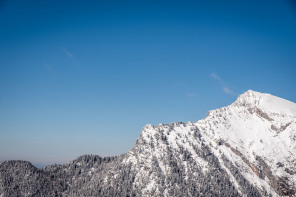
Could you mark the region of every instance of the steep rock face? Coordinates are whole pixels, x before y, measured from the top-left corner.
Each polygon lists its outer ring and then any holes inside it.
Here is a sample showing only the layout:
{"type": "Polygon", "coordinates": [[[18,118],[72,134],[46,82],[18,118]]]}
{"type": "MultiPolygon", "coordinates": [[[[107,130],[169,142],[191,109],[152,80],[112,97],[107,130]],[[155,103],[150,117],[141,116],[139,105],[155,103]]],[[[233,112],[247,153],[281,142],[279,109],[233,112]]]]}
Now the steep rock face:
{"type": "Polygon", "coordinates": [[[147,125],[143,128],[142,132],[133,149],[126,154],[116,157],[104,157],[85,155],[65,165],[54,165],[39,170],[27,162],[17,161],[0,162],[0,196],[121,196],[291,196],[295,195],[296,181],[296,104],[277,97],[252,91],[248,91],[240,96],[234,103],[226,107],[210,111],[206,118],[197,122],[162,124],[157,126],[147,125]]]}
{"type": "Polygon", "coordinates": [[[143,195],[162,195],[169,196],[183,194],[192,195],[196,190],[201,194],[226,195],[225,190],[231,195],[237,194],[252,196],[285,195],[290,196],[295,194],[296,186],[296,138],[296,104],[271,95],[252,91],[248,91],[240,96],[234,103],[226,107],[210,111],[206,118],[197,122],[164,124],[156,126],[149,125],[145,126],[134,148],[129,152],[127,158],[122,162],[131,164],[131,168],[136,172],[133,187],[141,190],[143,195]],[[221,178],[225,178],[229,181],[227,185],[224,179],[223,187],[219,185],[221,178]],[[188,186],[192,184],[194,189],[188,186]]]}
{"type": "Polygon", "coordinates": [[[218,141],[223,141],[228,149],[224,150],[224,154],[231,158],[238,167],[244,166],[252,169],[252,172],[248,171],[244,171],[244,176],[251,182],[259,188],[282,195],[290,195],[295,193],[296,178],[295,174],[296,162],[296,104],[288,101],[268,94],[264,94],[252,91],[248,91],[239,97],[232,105],[216,110],[210,111],[207,118],[196,123],[196,124],[211,140],[218,141]]]}
{"type": "Polygon", "coordinates": [[[229,172],[229,169],[223,161],[230,162],[221,157],[224,155],[216,149],[212,150],[212,143],[207,143],[207,139],[193,123],[174,123],[170,125],[159,125],[156,127],[149,125],[143,129],[141,136],[133,150],[130,151],[127,158],[123,162],[131,165],[132,170],[136,172],[135,177],[135,181],[133,185],[134,189],[142,191],[141,195],[148,196],[194,196],[198,193],[201,196],[239,196],[243,194],[251,196],[261,196],[260,192],[250,184],[246,180],[234,166],[236,177],[229,172]],[[240,187],[238,181],[244,182],[240,187]]]}

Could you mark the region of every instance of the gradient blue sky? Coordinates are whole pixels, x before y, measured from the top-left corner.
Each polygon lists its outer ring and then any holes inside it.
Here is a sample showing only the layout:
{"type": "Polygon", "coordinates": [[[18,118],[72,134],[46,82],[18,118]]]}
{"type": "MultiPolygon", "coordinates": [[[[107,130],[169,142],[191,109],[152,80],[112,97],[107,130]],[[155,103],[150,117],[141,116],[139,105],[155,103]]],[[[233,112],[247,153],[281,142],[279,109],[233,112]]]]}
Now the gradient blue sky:
{"type": "Polygon", "coordinates": [[[114,155],[126,152],[134,146],[144,124],[169,123],[175,121],[196,121],[206,116],[207,111],[231,104],[238,95],[250,89],[269,93],[296,102],[296,7],[293,1],[278,0],[218,1],[54,1],[10,1],[0,1],[0,160],[15,159],[28,160],[36,164],[64,163],[84,154],[114,155]]]}

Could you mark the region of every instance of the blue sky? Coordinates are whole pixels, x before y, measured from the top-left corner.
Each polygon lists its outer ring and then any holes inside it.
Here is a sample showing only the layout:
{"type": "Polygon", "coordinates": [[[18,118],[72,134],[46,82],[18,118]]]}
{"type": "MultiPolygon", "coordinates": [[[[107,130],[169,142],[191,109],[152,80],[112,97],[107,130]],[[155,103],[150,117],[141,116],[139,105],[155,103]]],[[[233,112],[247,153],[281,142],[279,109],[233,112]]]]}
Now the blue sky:
{"type": "Polygon", "coordinates": [[[67,162],[83,154],[115,155],[127,152],[132,148],[145,124],[169,123],[175,121],[196,121],[205,117],[209,110],[222,107],[231,104],[238,95],[250,89],[271,94],[296,102],[296,7],[293,1],[278,0],[258,1],[183,1],[20,1],[0,1],[0,160],[15,159],[27,160],[40,165],[67,162]]]}

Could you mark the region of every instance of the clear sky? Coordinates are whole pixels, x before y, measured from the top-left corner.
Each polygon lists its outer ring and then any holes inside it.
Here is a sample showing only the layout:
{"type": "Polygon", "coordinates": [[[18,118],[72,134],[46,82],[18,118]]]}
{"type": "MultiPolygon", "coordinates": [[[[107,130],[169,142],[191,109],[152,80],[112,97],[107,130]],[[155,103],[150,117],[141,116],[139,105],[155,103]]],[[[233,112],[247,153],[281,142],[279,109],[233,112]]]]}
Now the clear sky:
{"type": "Polygon", "coordinates": [[[250,89],[261,92],[268,93],[296,102],[296,7],[293,1],[284,0],[208,1],[138,1],[45,1],[8,1],[0,1],[0,160],[15,159],[29,160],[35,164],[65,163],[83,154],[115,155],[128,152],[132,148],[140,134],[142,127],[146,124],[170,123],[176,121],[196,121],[205,117],[209,110],[222,107],[231,104],[238,95],[250,89]]]}

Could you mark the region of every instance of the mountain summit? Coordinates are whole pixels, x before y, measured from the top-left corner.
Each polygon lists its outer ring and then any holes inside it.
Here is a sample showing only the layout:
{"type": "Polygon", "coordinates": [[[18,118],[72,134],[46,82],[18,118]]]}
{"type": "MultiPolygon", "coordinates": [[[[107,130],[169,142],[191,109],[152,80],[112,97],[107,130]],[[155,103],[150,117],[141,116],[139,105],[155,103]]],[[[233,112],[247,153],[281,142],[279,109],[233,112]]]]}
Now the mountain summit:
{"type": "Polygon", "coordinates": [[[53,165],[40,170],[22,161],[8,161],[0,163],[0,195],[5,196],[49,196],[53,195],[62,196],[294,196],[296,189],[296,104],[278,97],[249,90],[243,94],[232,104],[226,107],[210,111],[205,119],[189,123],[175,122],[170,124],[146,125],[143,130],[133,149],[126,154],[115,157],[83,156],[65,165],[53,165]]]}
{"type": "Polygon", "coordinates": [[[235,103],[239,104],[239,103],[246,107],[251,106],[255,106],[264,110],[271,113],[276,113],[286,115],[296,116],[296,107],[295,103],[289,101],[272,95],[271,94],[261,93],[250,90],[239,96],[235,103]]]}

